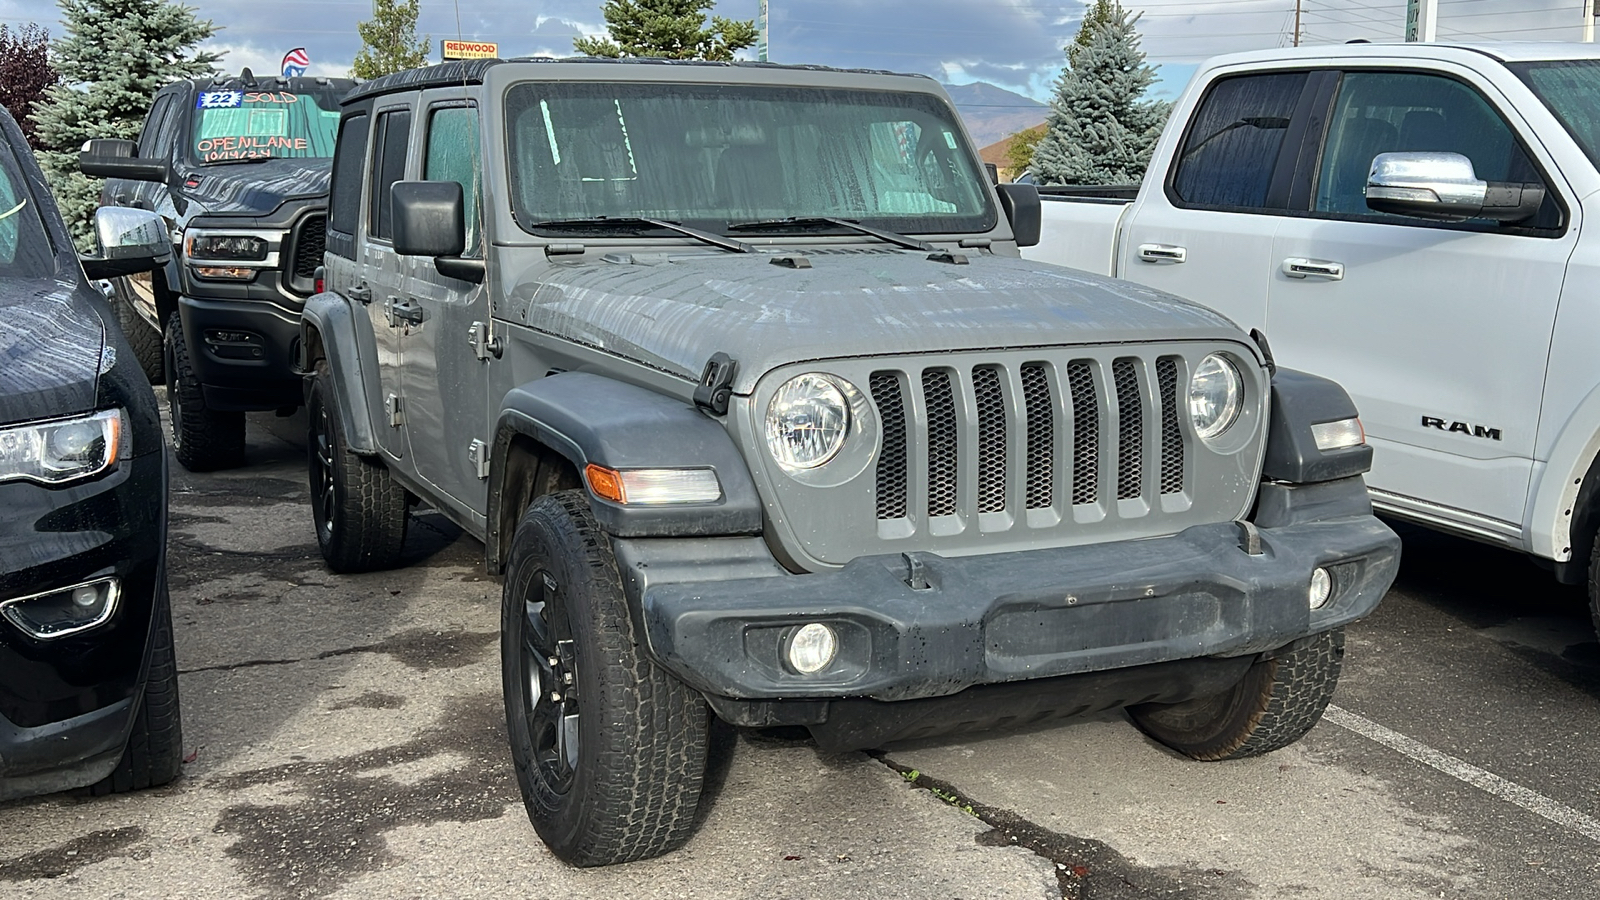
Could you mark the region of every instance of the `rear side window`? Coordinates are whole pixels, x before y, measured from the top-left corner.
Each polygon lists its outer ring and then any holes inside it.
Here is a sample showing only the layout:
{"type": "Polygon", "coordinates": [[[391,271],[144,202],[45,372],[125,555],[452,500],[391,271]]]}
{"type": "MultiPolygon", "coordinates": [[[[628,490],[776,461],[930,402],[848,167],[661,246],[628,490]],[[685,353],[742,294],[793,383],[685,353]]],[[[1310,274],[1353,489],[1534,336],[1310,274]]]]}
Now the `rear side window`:
{"type": "Polygon", "coordinates": [[[376,148],[373,158],[368,235],[373,239],[388,240],[392,237],[392,199],[390,189],[395,182],[404,179],[407,156],[411,114],[410,109],[387,111],[379,115],[376,126],[376,148]]]}
{"type": "Polygon", "coordinates": [[[171,147],[163,139],[171,129],[166,126],[176,102],[171,95],[165,95],[158,98],[146,121],[137,143],[137,157],[147,159],[169,156],[171,147]]]}
{"type": "Polygon", "coordinates": [[[1265,209],[1268,189],[1292,117],[1309,75],[1305,71],[1226,78],[1213,85],[1194,116],[1172,174],[1171,188],[1179,205],[1235,209],[1265,209]]]}
{"type": "Polygon", "coordinates": [[[480,234],[479,219],[481,183],[478,135],[478,112],[475,107],[459,106],[434,109],[429,117],[423,178],[430,181],[453,181],[462,184],[466,225],[466,257],[480,256],[480,234]]]}
{"type": "Polygon", "coordinates": [[[340,127],[335,161],[331,177],[330,217],[329,230],[353,236],[359,219],[362,176],[368,140],[369,118],[365,113],[346,118],[340,127]]]}

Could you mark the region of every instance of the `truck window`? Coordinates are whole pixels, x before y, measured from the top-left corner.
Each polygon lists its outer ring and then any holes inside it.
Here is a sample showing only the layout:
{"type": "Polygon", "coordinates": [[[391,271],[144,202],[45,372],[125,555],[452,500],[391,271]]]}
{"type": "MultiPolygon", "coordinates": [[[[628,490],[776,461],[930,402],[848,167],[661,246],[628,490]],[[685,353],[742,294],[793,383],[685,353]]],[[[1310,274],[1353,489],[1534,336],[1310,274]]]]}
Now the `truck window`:
{"type": "Polygon", "coordinates": [[[146,121],[137,143],[137,156],[146,159],[168,157],[172,146],[163,140],[169,129],[170,118],[176,101],[172,95],[163,95],[158,97],[146,121]]]}
{"type": "Polygon", "coordinates": [[[52,246],[29,190],[23,178],[21,168],[9,145],[0,137],[0,281],[12,279],[37,279],[51,276],[55,269],[52,246]]]}
{"type": "Polygon", "coordinates": [[[333,155],[334,137],[340,113],[335,92],[305,93],[278,91],[202,90],[195,97],[191,148],[196,160],[203,163],[267,157],[327,158],[333,155]]]}
{"type": "Polygon", "coordinates": [[[1288,72],[1225,78],[1212,85],[1193,118],[1171,177],[1171,187],[1181,205],[1235,209],[1264,209],[1273,173],[1289,124],[1308,78],[1307,72],[1288,72]]]}
{"type": "Polygon", "coordinates": [[[1593,164],[1600,168],[1600,60],[1588,59],[1507,64],[1513,73],[1522,79],[1562,124],[1593,164]]]}
{"type": "Polygon", "coordinates": [[[1365,203],[1365,186],[1373,159],[1378,153],[1408,151],[1445,151],[1463,154],[1471,160],[1478,178],[1493,181],[1538,182],[1542,179],[1505,121],[1475,89],[1452,78],[1419,72],[1360,71],[1344,73],[1331,116],[1316,187],[1315,211],[1418,224],[1415,219],[1370,211],[1365,203]]]}
{"type": "Polygon", "coordinates": [[[552,229],[534,223],[608,216],[641,216],[670,219],[716,230],[732,224],[788,217],[843,217],[909,233],[986,231],[996,219],[983,173],[949,107],[933,95],[754,85],[548,83],[514,85],[506,96],[513,209],[522,226],[548,234],[552,229]]]}
{"type": "Polygon", "coordinates": [[[408,108],[380,113],[376,125],[376,147],[372,161],[372,174],[369,180],[370,185],[368,233],[369,238],[388,240],[392,235],[392,198],[390,189],[395,182],[404,178],[409,140],[411,112],[408,108]]]}
{"type": "Polygon", "coordinates": [[[477,108],[470,106],[435,108],[429,116],[423,179],[433,181],[453,181],[462,185],[466,226],[466,256],[475,258],[481,254],[479,220],[481,184],[477,108]]]}
{"type": "MultiPolygon", "coordinates": [[[[340,126],[335,164],[331,176],[329,231],[350,236],[354,235],[359,220],[362,179],[368,140],[369,116],[363,113],[348,117],[340,126]]],[[[338,252],[330,240],[329,249],[338,252]]],[[[348,258],[353,258],[350,253],[340,253],[348,258]]],[[[339,247],[348,246],[340,240],[339,247]]]]}

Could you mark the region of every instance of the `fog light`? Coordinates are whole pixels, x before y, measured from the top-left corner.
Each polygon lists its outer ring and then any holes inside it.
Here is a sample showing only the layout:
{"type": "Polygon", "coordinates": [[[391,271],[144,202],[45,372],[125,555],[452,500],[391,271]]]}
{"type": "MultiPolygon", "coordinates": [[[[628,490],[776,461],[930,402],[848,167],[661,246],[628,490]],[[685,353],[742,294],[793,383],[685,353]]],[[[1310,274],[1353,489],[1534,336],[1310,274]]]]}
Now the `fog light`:
{"type": "Polygon", "coordinates": [[[59,638],[91,629],[105,623],[114,613],[120,592],[119,581],[112,576],[74,586],[12,599],[0,602],[0,616],[35,639],[44,640],[59,638]]]}
{"type": "Polygon", "coordinates": [[[819,623],[809,623],[798,629],[790,639],[787,652],[789,665],[800,674],[811,674],[826,668],[835,659],[838,644],[837,637],[832,627],[819,623]]]}
{"type": "Polygon", "coordinates": [[[1309,608],[1314,609],[1320,609],[1330,598],[1332,591],[1332,577],[1326,568],[1318,567],[1313,572],[1311,576],[1308,593],[1309,608]]]}

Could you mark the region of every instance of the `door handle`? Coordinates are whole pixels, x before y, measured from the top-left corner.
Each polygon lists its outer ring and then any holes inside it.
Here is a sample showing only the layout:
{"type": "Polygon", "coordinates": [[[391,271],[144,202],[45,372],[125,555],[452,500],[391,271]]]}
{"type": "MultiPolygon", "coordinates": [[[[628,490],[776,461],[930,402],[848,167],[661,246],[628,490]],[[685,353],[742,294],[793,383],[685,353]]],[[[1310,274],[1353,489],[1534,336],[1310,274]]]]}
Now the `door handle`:
{"type": "Polygon", "coordinates": [[[1287,277],[1300,279],[1315,277],[1337,281],[1344,277],[1344,264],[1338,262],[1294,257],[1283,260],[1281,270],[1287,277]]]}
{"type": "Polygon", "coordinates": [[[401,321],[415,325],[422,324],[424,317],[422,308],[409,300],[403,300],[399,297],[390,295],[386,300],[386,309],[390,326],[397,327],[401,321]]]}
{"type": "Polygon", "coordinates": [[[1183,263],[1186,259],[1187,252],[1185,247],[1175,245],[1151,243],[1138,244],[1138,258],[1142,261],[1152,263],[1183,263]]]}

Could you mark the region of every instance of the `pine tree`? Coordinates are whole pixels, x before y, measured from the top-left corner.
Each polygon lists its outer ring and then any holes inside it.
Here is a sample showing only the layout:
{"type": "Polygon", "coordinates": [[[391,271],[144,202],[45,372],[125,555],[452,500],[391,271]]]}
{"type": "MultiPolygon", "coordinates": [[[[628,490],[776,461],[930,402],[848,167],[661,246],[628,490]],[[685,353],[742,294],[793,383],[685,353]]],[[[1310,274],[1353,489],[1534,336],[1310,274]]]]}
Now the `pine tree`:
{"type": "Polygon", "coordinates": [[[373,19],[358,23],[357,30],[364,44],[354,59],[351,71],[352,78],[370,79],[426,64],[431,45],[431,35],[420,40],[416,39],[416,25],[419,13],[419,0],[375,0],[373,19]]]}
{"type": "Polygon", "coordinates": [[[37,138],[37,127],[32,118],[33,111],[44,99],[45,91],[59,79],[49,60],[49,36],[47,30],[30,22],[14,32],[0,23],[0,104],[12,113],[34,150],[45,149],[37,138]]]}
{"type": "Polygon", "coordinates": [[[759,36],[753,20],[734,20],[714,15],[708,28],[705,11],[714,5],[714,0],[607,0],[602,10],[610,37],[580,38],[574,40],[575,51],[584,55],[604,57],[662,57],[672,59],[732,60],[734,52],[754,44],[759,36]]]}
{"type": "Polygon", "coordinates": [[[41,142],[47,149],[39,158],[73,236],[81,249],[89,249],[93,242],[91,218],[98,199],[101,181],[83,176],[77,169],[77,153],[86,140],[104,138],[136,139],[157,89],[175,80],[210,74],[220,56],[194,48],[216,31],[211,21],[196,18],[194,9],[166,0],[59,0],[65,36],[52,43],[52,54],[61,80],[47,91],[45,104],[34,113],[41,142]]]}
{"type": "Polygon", "coordinates": [[[1115,0],[1099,0],[1087,12],[1079,33],[1065,51],[1068,61],[1057,83],[1045,134],[1034,151],[1031,168],[1041,184],[1135,184],[1142,178],[1170,107],[1167,103],[1141,99],[1156,75],[1146,62],[1135,26],[1139,16],[1128,12],[1115,0]]]}

